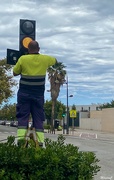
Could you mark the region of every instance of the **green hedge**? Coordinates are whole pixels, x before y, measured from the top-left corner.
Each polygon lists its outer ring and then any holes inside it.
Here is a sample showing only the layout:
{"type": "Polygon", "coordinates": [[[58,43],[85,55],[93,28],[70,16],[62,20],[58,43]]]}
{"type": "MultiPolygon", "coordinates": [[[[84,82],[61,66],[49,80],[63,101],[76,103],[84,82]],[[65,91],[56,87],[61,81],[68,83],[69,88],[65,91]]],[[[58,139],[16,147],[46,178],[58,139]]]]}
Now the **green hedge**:
{"type": "Polygon", "coordinates": [[[100,169],[100,168],[97,164],[99,161],[93,152],[80,152],[78,147],[74,146],[71,144],[66,144],[64,143],[65,139],[62,135],[59,135],[57,141],[53,141],[49,139],[45,139],[45,148],[34,148],[34,146],[29,145],[29,148],[20,147],[15,144],[15,137],[12,136],[8,137],[8,141],[5,143],[0,143],[0,179],[3,180],[91,180],[94,176],[100,169]]]}
{"type": "Polygon", "coordinates": [[[50,129],[50,125],[44,124],[44,129],[50,129]]]}

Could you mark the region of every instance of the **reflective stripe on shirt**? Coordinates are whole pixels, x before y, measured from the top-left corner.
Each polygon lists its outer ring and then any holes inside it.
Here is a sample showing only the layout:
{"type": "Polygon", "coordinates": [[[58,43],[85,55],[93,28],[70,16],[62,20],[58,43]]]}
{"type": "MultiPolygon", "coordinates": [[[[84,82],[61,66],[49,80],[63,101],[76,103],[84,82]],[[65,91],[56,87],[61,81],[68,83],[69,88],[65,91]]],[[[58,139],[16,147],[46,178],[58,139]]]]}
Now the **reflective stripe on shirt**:
{"type": "Polygon", "coordinates": [[[34,85],[38,86],[46,84],[45,83],[45,75],[43,76],[31,76],[21,75],[20,84],[29,85],[31,86],[32,85],[36,86],[34,85]]]}

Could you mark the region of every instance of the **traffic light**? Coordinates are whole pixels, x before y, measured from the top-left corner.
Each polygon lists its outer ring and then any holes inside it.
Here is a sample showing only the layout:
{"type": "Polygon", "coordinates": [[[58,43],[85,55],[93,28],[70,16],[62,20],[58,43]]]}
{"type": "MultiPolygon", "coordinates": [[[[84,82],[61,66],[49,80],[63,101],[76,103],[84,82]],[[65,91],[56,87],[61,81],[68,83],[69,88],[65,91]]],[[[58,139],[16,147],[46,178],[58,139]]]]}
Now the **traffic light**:
{"type": "Polygon", "coordinates": [[[20,32],[19,43],[19,47],[20,55],[23,55],[28,54],[28,45],[30,41],[35,40],[35,28],[36,24],[34,20],[20,19],[20,32]]]}
{"type": "Polygon", "coordinates": [[[28,54],[28,45],[30,41],[35,40],[35,30],[36,22],[34,20],[20,19],[20,28],[19,43],[19,52],[18,50],[8,49],[7,50],[7,64],[14,65],[16,64],[20,56],[23,55],[28,54]]]}
{"type": "Polygon", "coordinates": [[[8,49],[7,50],[7,64],[14,65],[15,65],[18,60],[20,56],[20,52],[16,50],[8,49]]]}
{"type": "Polygon", "coordinates": [[[62,117],[65,117],[67,115],[64,113],[63,112],[62,117]]]}

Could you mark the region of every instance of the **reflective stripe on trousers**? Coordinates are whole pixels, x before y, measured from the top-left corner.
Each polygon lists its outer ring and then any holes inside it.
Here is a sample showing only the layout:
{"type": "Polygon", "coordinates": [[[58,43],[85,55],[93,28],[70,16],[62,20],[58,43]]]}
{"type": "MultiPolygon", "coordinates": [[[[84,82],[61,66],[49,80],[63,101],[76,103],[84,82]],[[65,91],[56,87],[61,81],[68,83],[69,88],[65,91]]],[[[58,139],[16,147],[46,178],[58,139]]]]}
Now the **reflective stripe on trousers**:
{"type": "MultiPolygon", "coordinates": [[[[22,139],[25,138],[27,131],[27,129],[18,129],[17,132],[18,139],[22,139]]],[[[36,131],[37,137],[38,142],[39,142],[43,143],[44,141],[44,132],[38,131],[39,130],[36,131]]]]}

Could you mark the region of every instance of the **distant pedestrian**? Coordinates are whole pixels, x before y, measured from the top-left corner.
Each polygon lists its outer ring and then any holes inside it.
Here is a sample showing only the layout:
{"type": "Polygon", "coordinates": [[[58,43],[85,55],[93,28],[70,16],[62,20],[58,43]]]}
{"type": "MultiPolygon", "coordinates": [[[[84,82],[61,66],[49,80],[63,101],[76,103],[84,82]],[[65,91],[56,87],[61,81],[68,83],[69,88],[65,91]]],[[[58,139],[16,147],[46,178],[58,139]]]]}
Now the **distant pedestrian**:
{"type": "Polygon", "coordinates": [[[28,50],[29,54],[28,55],[24,55],[19,58],[16,64],[13,69],[13,75],[15,76],[20,75],[19,89],[17,94],[17,98],[16,115],[18,122],[18,127],[17,134],[19,138],[20,139],[24,137],[28,126],[28,122],[31,114],[33,122],[33,127],[35,127],[36,132],[38,136],[38,141],[42,146],[44,141],[44,136],[43,121],[45,120],[44,113],[44,107],[43,109],[44,103],[45,79],[46,73],[46,72],[48,68],[56,63],[56,59],[55,58],[51,56],[45,55],[39,53],[40,48],[38,42],[36,41],[31,41],[28,46],[28,50]]]}

